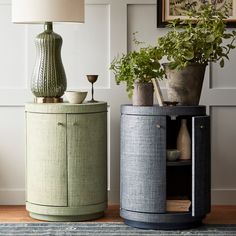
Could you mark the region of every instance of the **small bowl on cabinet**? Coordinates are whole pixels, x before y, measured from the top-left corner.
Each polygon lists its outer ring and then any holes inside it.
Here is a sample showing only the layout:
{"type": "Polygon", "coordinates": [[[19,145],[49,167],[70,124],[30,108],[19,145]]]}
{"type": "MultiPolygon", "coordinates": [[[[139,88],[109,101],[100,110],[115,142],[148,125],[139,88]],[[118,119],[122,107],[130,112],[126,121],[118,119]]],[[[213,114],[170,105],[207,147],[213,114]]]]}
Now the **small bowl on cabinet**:
{"type": "Polygon", "coordinates": [[[69,103],[76,104],[80,104],[84,102],[82,101],[84,101],[86,97],[88,92],[86,91],[66,91],[65,93],[66,97],[69,102],[69,103]]]}

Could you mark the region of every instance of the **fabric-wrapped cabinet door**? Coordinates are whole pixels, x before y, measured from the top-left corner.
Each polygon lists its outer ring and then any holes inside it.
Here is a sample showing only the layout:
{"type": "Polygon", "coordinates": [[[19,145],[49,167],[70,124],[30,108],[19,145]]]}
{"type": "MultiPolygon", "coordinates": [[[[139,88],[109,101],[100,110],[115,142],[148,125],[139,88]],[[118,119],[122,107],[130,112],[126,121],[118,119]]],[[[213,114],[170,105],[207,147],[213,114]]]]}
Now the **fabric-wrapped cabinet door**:
{"type": "Polygon", "coordinates": [[[26,113],[27,131],[27,202],[48,206],[68,206],[67,195],[67,168],[66,145],[66,114],[50,114],[30,113],[26,113]]]}
{"type": "Polygon", "coordinates": [[[25,108],[26,112],[27,146],[27,198],[26,207],[31,217],[39,220],[60,221],[82,221],[95,219],[103,216],[107,206],[107,103],[103,102],[89,103],[80,104],[60,103],[37,104],[35,103],[27,103],[25,108]]]}
{"type": "Polygon", "coordinates": [[[193,162],[192,169],[193,176],[192,179],[192,216],[201,216],[205,215],[210,212],[211,204],[211,180],[210,176],[211,170],[211,160],[210,129],[210,116],[200,116],[198,117],[193,117],[192,120],[192,164],[193,162]]]}
{"type": "Polygon", "coordinates": [[[154,213],[164,213],[166,210],[166,116],[139,116],[122,114],[121,119],[121,208],[128,211],[154,213]]]}
{"type": "Polygon", "coordinates": [[[67,114],[67,120],[68,124],[67,137],[68,169],[69,176],[68,191],[69,206],[74,207],[82,205],[84,206],[89,205],[97,205],[104,208],[103,204],[106,205],[107,199],[107,112],[99,112],[101,113],[81,114],[67,114]]]}

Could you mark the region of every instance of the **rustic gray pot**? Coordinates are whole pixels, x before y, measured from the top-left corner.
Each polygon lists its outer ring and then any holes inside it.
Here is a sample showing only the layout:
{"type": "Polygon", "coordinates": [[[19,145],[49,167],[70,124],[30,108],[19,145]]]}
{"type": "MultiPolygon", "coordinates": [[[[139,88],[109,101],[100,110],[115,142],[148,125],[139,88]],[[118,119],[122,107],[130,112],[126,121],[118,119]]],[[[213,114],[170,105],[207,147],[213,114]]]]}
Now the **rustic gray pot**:
{"type": "Polygon", "coordinates": [[[168,100],[174,102],[174,101],[179,102],[180,105],[192,105],[194,106],[199,104],[199,102],[201,94],[202,86],[204,78],[206,66],[207,64],[202,65],[204,64],[194,63],[189,65],[185,68],[181,70],[174,69],[174,70],[169,68],[169,64],[167,64],[169,63],[163,64],[167,78],[167,90],[168,100]]]}
{"type": "Polygon", "coordinates": [[[134,86],[133,96],[132,98],[134,107],[135,106],[153,106],[153,94],[154,90],[153,85],[152,83],[135,83],[134,86]]]}

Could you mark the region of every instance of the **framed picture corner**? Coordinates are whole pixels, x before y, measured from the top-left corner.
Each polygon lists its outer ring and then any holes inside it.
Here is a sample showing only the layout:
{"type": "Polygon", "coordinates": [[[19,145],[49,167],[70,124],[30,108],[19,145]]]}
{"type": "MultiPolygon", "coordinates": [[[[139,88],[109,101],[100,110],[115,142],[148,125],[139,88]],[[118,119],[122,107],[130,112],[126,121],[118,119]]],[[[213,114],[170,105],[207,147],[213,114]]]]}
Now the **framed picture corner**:
{"type": "MultiPolygon", "coordinates": [[[[156,0],[157,12],[157,28],[162,28],[166,26],[169,20],[170,21],[178,18],[183,19],[187,19],[186,13],[188,10],[190,6],[194,6],[196,10],[200,9],[200,8],[204,3],[205,5],[204,1],[196,0],[156,0]]],[[[218,9],[222,9],[223,11],[227,5],[231,5],[233,7],[229,9],[228,15],[229,13],[229,17],[226,21],[226,26],[229,28],[236,28],[236,0],[206,0],[206,2],[210,2],[214,4],[216,4],[216,8],[218,9]]]]}

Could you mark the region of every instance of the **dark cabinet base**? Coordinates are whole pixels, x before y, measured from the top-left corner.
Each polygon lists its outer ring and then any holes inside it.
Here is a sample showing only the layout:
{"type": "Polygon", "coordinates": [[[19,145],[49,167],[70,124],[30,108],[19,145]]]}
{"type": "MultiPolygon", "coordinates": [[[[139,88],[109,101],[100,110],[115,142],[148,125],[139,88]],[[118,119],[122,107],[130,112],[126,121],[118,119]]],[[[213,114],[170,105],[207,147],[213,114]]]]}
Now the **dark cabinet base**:
{"type": "Polygon", "coordinates": [[[193,222],[189,223],[190,222],[182,223],[151,223],[141,222],[129,220],[124,220],[125,224],[129,225],[129,226],[141,229],[159,230],[180,230],[194,228],[198,227],[202,225],[202,221],[201,220],[197,220],[193,222]]]}
{"type": "Polygon", "coordinates": [[[202,225],[202,221],[205,217],[206,216],[198,217],[192,217],[191,213],[169,213],[161,214],[145,213],[129,211],[122,209],[121,210],[121,217],[125,219],[125,224],[129,225],[129,226],[142,229],[171,230],[177,230],[188,229],[198,227],[202,225]]]}

